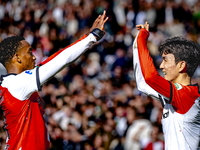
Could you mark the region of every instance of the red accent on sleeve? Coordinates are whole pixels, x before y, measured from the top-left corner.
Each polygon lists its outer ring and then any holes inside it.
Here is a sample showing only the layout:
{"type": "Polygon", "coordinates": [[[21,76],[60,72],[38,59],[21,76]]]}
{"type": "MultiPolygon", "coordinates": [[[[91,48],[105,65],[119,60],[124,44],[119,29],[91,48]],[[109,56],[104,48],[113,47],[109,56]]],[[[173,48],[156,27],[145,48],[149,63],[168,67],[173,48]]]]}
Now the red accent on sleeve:
{"type": "Polygon", "coordinates": [[[86,34],[83,36],[75,42],[68,46],[60,50],[52,55],[44,61],[37,65],[37,66],[41,66],[45,64],[50,61],[64,50],[68,48],[82,40],[88,36],[86,34]]]}
{"type": "Polygon", "coordinates": [[[162,77],[160,76],[155,67],[153,63],[153,61],[149,53],[149,51],[147,48],[147,40],[149,36],[149,32],[146,29],[142,28],[138,36],[137,41],[138,51],[141,68],[144,78],[147,84],[159,93],[163,95],[168,98],[170,98],[170,85],[168,81],[162,77]]]}

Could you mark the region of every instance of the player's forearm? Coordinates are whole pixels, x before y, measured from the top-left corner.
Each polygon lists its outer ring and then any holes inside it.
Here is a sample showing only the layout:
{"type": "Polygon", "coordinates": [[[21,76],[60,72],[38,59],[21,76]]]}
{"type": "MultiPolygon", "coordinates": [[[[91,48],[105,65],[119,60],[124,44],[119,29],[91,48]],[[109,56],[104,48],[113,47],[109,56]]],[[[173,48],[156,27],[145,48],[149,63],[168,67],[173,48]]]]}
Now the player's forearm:
{"type": "Polygon", "coordinates": [[[62,69],[73,62],[74,61],[83,53],[88,49],[89,49],[91,45],[95,42],[96,42],[96,39],[94,35],[90,34],[87,37],[81,40],[75,44],[71,46],[66,48],[55,57],[52,57],[52,59],[48,61],[43,65],[39,68],[39,76],[41,85],[62,69]]]}
{"type": "Polygon", "coordinates": [[[149,32],[147,31],[143,28],[140,32],[138,36],[137,41],[139,59],[141,66],[142,72],[144,76],[145,80],[147,80],[159,75],[153,63],[153,61],[149,53],[149,50],[147,48],[147,41],[149,36],[149,32]]]}
{"type": "Polygon", "coordinates": [[[80,39],[68,46],[63,49],[60,50],[49,57],[44,61],[37,65],[37,66],[41,66],[45,64],[51,60],[59,54],[64,50],[68,48],[82,40],[87,37],[86,33],[85,35],[80,38],[80,39]]]}

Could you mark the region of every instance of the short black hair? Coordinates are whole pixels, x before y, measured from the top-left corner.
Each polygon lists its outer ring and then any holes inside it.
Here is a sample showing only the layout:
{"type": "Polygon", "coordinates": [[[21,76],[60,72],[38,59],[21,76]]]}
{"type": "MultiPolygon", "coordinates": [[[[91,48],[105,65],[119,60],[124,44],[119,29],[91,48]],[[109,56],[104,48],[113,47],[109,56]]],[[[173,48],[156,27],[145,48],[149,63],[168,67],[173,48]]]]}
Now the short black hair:
{"type": "Polygon", "coordinates": [[[20,36],[10,36],[12,37],[8,37],[3,40],[0,44],[0,61],[4,66],[8,63],[9,63],[12,58],[15,54],[21,44],[21,42],[19,41],[25,40],[24,37],[20,36]]]}
{"type": "Polygon", "coordinates": [[[164,41],[159,47],[159,51],[160,55],[165,54],[169,54],[169,53],[173,54],[175,58],[175,62],[176,64],[181,61],[185,61],[186,63],[187,68],[186,71],[189,76],[192,77],[197,67],[200,62],[200,49],[198,45],[194,42],[187,39],[181,36],[176,36],[171,38],[170,38],[164,41]]]}

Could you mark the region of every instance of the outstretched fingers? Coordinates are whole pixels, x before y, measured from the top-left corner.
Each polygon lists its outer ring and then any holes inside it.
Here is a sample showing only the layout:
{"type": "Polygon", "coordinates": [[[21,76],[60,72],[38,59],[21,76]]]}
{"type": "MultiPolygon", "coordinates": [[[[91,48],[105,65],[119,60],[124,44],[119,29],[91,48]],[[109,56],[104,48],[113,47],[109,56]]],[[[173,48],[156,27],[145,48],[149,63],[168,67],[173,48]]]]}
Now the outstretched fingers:
{"type": "Polygon", "coordinates": [[[100,23],[102,24],[106,15],[106,11],[104,10],[102,17],[101,15],[100,23]]]}
{"type": "Polygon", "coordinates": [[[104,25],[108,19],[108,17],[106,17],[106,11],[104,10],[103,14],[102,15],[100,19],[99,26],[98,27],[100,30],[104,30],[104,25]],[[106,18],[105,18],[106,17],[106,18]]]}
{"type": "Polygon", "coordinates": [[[106,18],[103,23],[104,25],[105,23],[108,19],[110,17],[106,17],[106,18]]]}

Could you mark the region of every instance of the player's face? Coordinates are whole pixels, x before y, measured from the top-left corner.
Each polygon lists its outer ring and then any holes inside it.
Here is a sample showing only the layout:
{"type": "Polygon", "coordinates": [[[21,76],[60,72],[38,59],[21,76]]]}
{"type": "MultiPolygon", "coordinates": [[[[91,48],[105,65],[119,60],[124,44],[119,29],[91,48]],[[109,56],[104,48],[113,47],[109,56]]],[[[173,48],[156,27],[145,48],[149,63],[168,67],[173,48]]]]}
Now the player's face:
{"type": "Polygon", "coordinates": [[[18,54],[20,58],[23,71],[24,70],[29,70],[34,68],[35,66],[35,62],[36,58],[32,53],[32,48],[28,42],[24,40],[20,42],[22,43],[22,45],[20,49],[18,50],[18,54]]]}
{"type": "Polygon", "coordinates": [[[178,66],[175,62],[175,58],[173,54],[163,54],[162,56],[163,60],[160,66],[160,69],[162,69],[164,76],[165,79],[172,82],[176,82],[175,81],[177,78],[179,74],[179,70],[178,66]]]}

